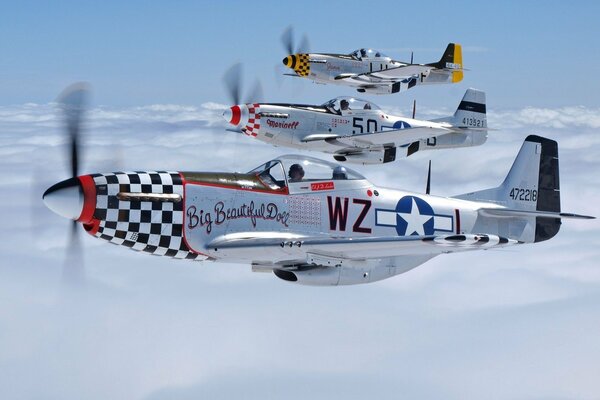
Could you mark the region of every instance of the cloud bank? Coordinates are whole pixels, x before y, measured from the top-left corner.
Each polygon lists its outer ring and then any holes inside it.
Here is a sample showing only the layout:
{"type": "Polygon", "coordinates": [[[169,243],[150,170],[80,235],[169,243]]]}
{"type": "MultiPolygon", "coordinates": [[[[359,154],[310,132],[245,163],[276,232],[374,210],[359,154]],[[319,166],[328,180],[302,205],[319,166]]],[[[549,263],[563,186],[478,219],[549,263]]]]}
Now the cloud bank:
{"type": "MultiPolygon", "coordinates": [[[[398,398],[548,398],[577,399],[594,398],[599,391],[600,274],[597,221],[565,221],[558,236],[549,242],[502,251],[490,251],[438,257],[405,275],[363,287],[315,288],[290,285],[269,274],[252,274],[248,266],[178,261],[143,255],[81,235],[85,261],[84,285],[72,286],[63,279],[64,248],[70,225],[41,206],[40,193],[46,186],[66,177],[62,123],[52,104],[26,104],[0,108],[0,215],[3,229],[0,271],[0,389],[3,398],[172,399],[221,398],[398,398]]],[[[359,170],[377,184],[423,192],[428,159],[433,159],[432,193],[450,195],[497,185],[506,174],[524,138],[531,132],[559,140],[563,210],[598,215],[600,152],[598,108],[568,107],[557,109],[490,110],[489,114],[490,136],[487,144],[478,148],[418,153],[409,159],[359,170]]],[[[128,108],[96,107],[87,113],[84,142],[85,172],[131,169],[248,170],[268,159],[291,150],[273,148],[246,137],[225,131],[221,113],[226,106],[209,102],[198,106],[162,105],[128,108]]],[[[448,110],[421,110],[422,117],[448,115],[448,110]]]]}

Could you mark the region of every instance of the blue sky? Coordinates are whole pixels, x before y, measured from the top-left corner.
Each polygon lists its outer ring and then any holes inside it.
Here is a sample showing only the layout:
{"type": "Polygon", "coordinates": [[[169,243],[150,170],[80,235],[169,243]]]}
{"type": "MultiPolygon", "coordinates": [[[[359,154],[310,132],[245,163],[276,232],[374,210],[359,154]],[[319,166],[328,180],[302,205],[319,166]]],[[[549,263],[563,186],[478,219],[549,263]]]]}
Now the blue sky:
{"type": "MultiPolygon", "coordinates": [[[[373,284],[338,288],[304,287],[283,282],[270,274],[251,273],[249,266],[178,261],[136,253],[81,233],[85,264],[84,279],[78,287],[64,283],[63,270],[69,223],[43,207],[39,197],[48,186],[67,177],[63,123],[51,101],[70,83],[84,79],[93,85],[93,100],[84,122],[82,172],[143,169],[246,171],[286,151],[227,131],[221,114],[228,101],[221,83],[222,72],[235,61],[245,61],[247,88],[256,76],[263,82],[266,100],[316,102],[353,91],[290,79],[278,85],[274,71],[284,54],[278,38],[285,27],[293,23],[298,34],[308,32],[314,51],[348,51],[364,46],[379,48],[398,58],[408,58],[414,48],[416,62],[436,61],[449,40],[463,43],[467,72],[461,84],[421,88],[396,96],[368,97],[391,111],[408,112],[415,97],[420,117],[440,117],[453,110],[468,86],[487,91],[490,134],[485,146],[418,154],[394,163],[356,168],[375,184],[423,192],[428,159],[433,159],[432,193],[448,196],[498,185],[505,176],[524,138],[533,132],[559,141],[562,211],[599,216],[600,176],[599,25],[595,22],[600,6],[595,2],[375,2],[301,2],[291,5],[281,2],[224,2],[219,4],[128,2],[20,2],[3,3],[0,19],[0,213],[3,231],[0,251],[0,399],[195,399],[200,398],[297,399],[365,398],[466,399],[597,399],[600,388],[600,247],[600,221],[566,221],[552,241],[498,251],[486,251],[440,256],[405,274],[373,284]]],[[[329,155],[308,154],[330,160],[329,155]]]]}
{"type": "Polygon", "coordinates": [[[384,49],[395,58],[409,59],[411,49],[415,49],[415,62],[437,61],[448,41],[463,43],[465,66],[470,69],[463,83],[445,89],[418,88],[408,95],[374,99],[384,104],[409,104],[413,96],[426,106],[440,107],[461,94],[466,87],[473,86],[488,91],[490,106],[502,108],[532,106],[598,105],[600,61],[599,27],[596,20],[600,7],[597,2],[532,1],[504,2],[451,1],[401,4],[395,1],[379,1],[375,6],[360,2],[226,2],[81,2],[77,1],[43,2],[7,2],[0,17],[0,105],[47,101],[71,81],[86,80],[95,86],[95,103],[106,105],[133,105],[167,103],[196,105],[209,100],[223,102],[227,100],[220,82],[223,71],[235,61],[245,61],[248,82],[256,76],[264,83],[266,100],[320,102],[339,94],[353,94],[351,89],[313,85],[308,82],[293,83],[289,77],[280,88],[276,83],[274,68],[285,55],[279,37],[287,25],[294,24],[298,36],[305,31],[310,37],[312,51],[347,52],[362,46],[384,49]]]}

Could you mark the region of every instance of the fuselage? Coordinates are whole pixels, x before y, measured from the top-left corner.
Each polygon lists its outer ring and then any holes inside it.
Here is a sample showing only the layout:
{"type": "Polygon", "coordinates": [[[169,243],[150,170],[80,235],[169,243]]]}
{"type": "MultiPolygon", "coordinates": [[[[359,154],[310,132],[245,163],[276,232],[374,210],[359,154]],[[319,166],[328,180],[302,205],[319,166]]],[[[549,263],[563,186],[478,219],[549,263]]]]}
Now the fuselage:
{"type": "Polygon", "coordinates": [[[46,206],[61,216],[80,222],[90,234],[112,243],[152,254],[179,258],[248,263],[261,270],[271,270],[280,279],[310,285],[346,285],[372,282],[403,273],[440,254],[538,242],[549,240],[559,232],[562,218],[590,219],[594,217],[561,212],[558,170],[558,147],[555,141],[531,134],[525,140],[502,185],[449,198],[426,195],[376,186],[358,173],[341,165],[306,156],[290,155],[271,160],[247,173],[187,172],[156,171],[83,175],[60,182],[46,190],[43,197],[46,206]]]}
{"type": "Polygon", "coordinates": [[[453,83],[461,82],[463,78],[462,51],[460,44],[449,43],[440,61],[427,64],[416,64],[394,60],[379,51],[368,49],[359,49],[349,54],[317,53],[303,53],[291,54],[283,59],[283,64],[294,71],[294,76],[310,79],[316,83],[325,84],[335,84],[354,87],[360,92],[374,94],[391,94],[405,91],[418,85],[453,83]]]}
{"type": "MultiPolygon", "coordinates": [[[[99,238],[140,251],[179,258],[262,264],[285,264],[306,262],[306,250],[294,244],[307,237],[343,238],[427,236],[477,233],[478,209],[485,205],[475,202],[420,194],[376,186],[352,171],[345,172],[346,178],[326,176],[334,164],[313,159],[288,156],[272,161],[268,169],[245,174],[189,172],[125,172],[87,175],[61,183],[58,189],[49,189],[45,202],[58,213],[65,213],[65,207],[53,207],[52,193],[59,193],[56,201],[81,198],[80,202],[74,200],[67,204],[69,211],[65,216],[72,217],[77,214],[86,231],[99,238]],[[280,238],[283,246],[275,248],[220,249],[211,245],[223,238],[261,237],[280,238]],[[292,182],[284,171],[303,160],[307,174],[306,179],[292,182]]],[[[364,254],[365,258],[395,257],[394,248],[364,254]]]]}
{"type": "MultiPolygon", "coordinates": [[[[440,122],[420,120],[387,114],[374,104],[363,100],[351,99],[355,102],[343,110],[339,103],[345,100],[341,98],[322,105],[280,104],[276,103],[246,104],[236,105],[227,110],[223,115],[226,120],[247,135],[267,143],[279,146],[324,152],[334,154],[348,147],[348,145],[327,137],[358,135],[368,133],[424,127],[439,128],[449,128],[453,126],[447,122],[440,122]]],[[[432,139],[424,143],[430,147],[443,146],[443,140],[438,144],[436,140],[432,139]]]]}
{"type": "MultiPolygon", "coordinates": [[[[186,197],[184,218],[184,231],[187,244],[194,251],[198,251],[216,260],[249,262],[261,264],[305,262],[307,253],[301,247],[292,245],[307,237],[321,237],[325,240],[332,236],[340,238],[385,237],[470,233],[477,217],[477,205],[459,200],[451,200],[390,189],[379,188],[366,181],[321,181],[301,183],[289,183],[289,193],[249,192],[244,189],[215,188],[192,180],[186,180],[185,191],[186,197]],[[227,249],[211,248],[210,244],[222,237],[234,238],[236,234],[247,236],[248,232],[263,232],[271,237],[278,235],[282,242],[291,244],[274,249],[255,248],[227,249]]],[[[379,252],[377,257],[392,257],[398,255],[392,250],[385,253],[379,252]]]]}
{"type": "MultiPolygon", "coordinates": [[[[339,79],[340,75],[347,74],[357,75],[410,65],[409,63],[397,61],[385,56],[374,56],[370,58],[359,59],[358,57],[346,54],[320,53],[313,53],[311,54],[293,54],[283,59],[283,64],[295,71],[298,76],[307,78],[319,83],[338,84],[347,86],[349,83],[339,79]]],[[[358,82],[355,84],[350,83],[351,86],[357,86],[358,82]]],[[[407,79],[412,75],[406,75],[407,79]]]]}

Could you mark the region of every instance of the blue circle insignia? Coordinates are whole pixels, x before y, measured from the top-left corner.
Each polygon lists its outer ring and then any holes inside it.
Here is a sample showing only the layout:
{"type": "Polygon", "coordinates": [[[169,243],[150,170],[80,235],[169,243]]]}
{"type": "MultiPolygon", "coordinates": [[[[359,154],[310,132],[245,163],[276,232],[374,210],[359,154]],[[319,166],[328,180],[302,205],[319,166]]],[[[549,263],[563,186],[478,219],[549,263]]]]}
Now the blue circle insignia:
{"type": "Polygon", "coordinates": [[[400,120],[398,121],[397,121],[393,124],[392,128],[396,130],[402,129],[406,129],[411,128],[411,125],[404,121],[400,120]]]}
{"type": "Polygon", "coordinates": [[[434,209],[424,200],[414,196],[403,196],[398,202],[396,206],[396,228],[398,235],[403,236],[419,235],[422,222],[422,230],[424,235],[433,235],[434,231],[434,209]],[[410,228],[410,232],[406,232],[409,227],[409,221],[413,222],[410,228]],[[413,226],[416,220],[417,226],[413,226]],[[416,204],[416,208],[414,211],[413,208],[416,204]]]}

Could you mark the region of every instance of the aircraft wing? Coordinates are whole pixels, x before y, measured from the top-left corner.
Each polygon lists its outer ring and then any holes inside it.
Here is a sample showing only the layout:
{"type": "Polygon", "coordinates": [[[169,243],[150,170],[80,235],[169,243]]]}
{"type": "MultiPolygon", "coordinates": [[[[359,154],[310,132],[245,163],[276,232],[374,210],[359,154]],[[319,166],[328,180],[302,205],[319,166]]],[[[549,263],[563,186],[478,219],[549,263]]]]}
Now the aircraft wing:
{"type": "Polygon", "coordinates": [[[450,129],[441,127],[416,127],[407,129],[389,130],[376,132],[342,136],[325,139],[330,143],[348,146],[354,149],[368,149],[374,147],[381,148],[381,146],[392,147],[397,147],[404,146],[419,140],[437,136],[454,131],[450,129]]]}
{"type": "Polygon", "coordinates": [[[412,64],[414,65],[408,65],[392,68],[386,70],[367,72],[359,74],[341,74],[335,77],[336,80],[350,79],[366,81],[378,80],[385,81],[388,83],[420,75],[421,73],[425,73],[435,68],[431,66],[412,64]]]}
{"type": "Polygon", "coordinates": [[[277,250],[293,259],[298,259],[307,253],[319,254],[347,259],[363,259],[389,257],[408,255],[435,255],[444,253],[474,250],[492,247],[502,247],[520,243],[514,240],[487,234],[411,236],[377,237],[348,238],[322,237],[309,237],[289,234],[282,236],[281,232],[266,233],[248,232],[218,237],[208,244],[206,248],[214,248],[223,253],[230,251],[254,253],[264,256],[265,251],[277,250]]]}
{"type": "Polygon", "coordinates": [[[379,71],[367,72],[359,75],[363,76],[388,80],[398,80],[420,75],[422,73],[426,73],[434,68],[432,66],[420,65],[415,65],[413,64],[379,71]]]}

